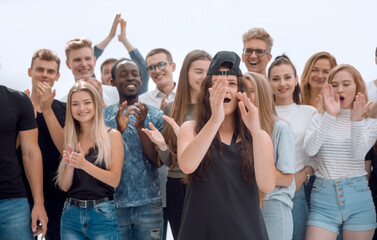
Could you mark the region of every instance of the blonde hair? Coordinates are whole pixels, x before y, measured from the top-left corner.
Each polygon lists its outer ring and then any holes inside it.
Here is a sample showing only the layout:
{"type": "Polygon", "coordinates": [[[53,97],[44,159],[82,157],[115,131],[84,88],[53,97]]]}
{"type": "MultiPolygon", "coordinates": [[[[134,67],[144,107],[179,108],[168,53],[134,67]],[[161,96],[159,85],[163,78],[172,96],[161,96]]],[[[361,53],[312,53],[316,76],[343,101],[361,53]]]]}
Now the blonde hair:
{"type": "Polygon", "coordinates": [[[93,50],[93,57],[94,55],[94,49],[93,49],[91,40],[90,40],[87,38],[76,38],[71,40],[66,43],[65,51],[67,60],[69,59],[69,55],[72,50],[75,50],[87,47],[93,50]]]}
{"type": "Polygon", "coordinates": [[[243,41],[244,45],[247,41],[254,39],[256,39],[263,40],[266,44],[267,49],[271,54],[271,50],[273,45],[273,41],[272,37],[268,34],[264,28],[251,28],[253,29],[249,29],[246,33],[243,34],[243,41]]]}
{"type": "MultiPolygon", "coordinates": [[[[246,72],[244,76],[245,81],[250,81],[254,89],[255,93],[255,105],[258,109],[259,113],[259,119],[261,128],[265,131],[272,137],[272,133],[274,125],[274,120],[277,116],[273,97],[273,92],[269,83],[267,79],[264,75],[258,73],[252,72],[246,72]]],[[[247,89],[247,95],[250,97],[251,92],[250,89],[247,89]]]]}
{"type": "MultiPolygon", "coordinates": [[[[64,149],[68,149],[68,143],[72,146],[74,152],[77,152],[78,136],[81,130],[80,122],[73,118],[72,113],[72,95],[77,92],[85,92],[89,93],[92,98],[94,103],[95,111],[93,122],[91,130],[91,136],[98,152],[97,158],[94,164],[98,166],[104,165],[105,169],[110,169],[111,165],[111,146],[108,134],[108,132],[104,123],[103,114],[103,110],[101,98],[99,93],[92,84],[82,80],[78,80],[73,86],[70,90],[68,95],[66,107],[67,107],[66,113],[64,133],[64,149]]],[[[58,185],[66,165],[64,160],[61,160],[56,178],[58,185]]]]}
{"type": "Polygon", "coordinates": [[[338,65],[337,64],[335,57],[330,54],[331,53],[325,52],[318,52],[309,58],[309,60],[307,61],[301,77],[300,87],[301,91],[301,104],[308,105],[310,105],[310,89],[309,78],[313,68],[317,60],[322,59],[326,59],[330,62],[331,68],[331,69],[338,65]]]}
{"type": "MultiPolygon", "coordinates": [[[[259,115],[259,120],[261,128],[265,131],[272,137],[272,134],[275,120],[277,117],[273,96],[273,92],[269,83],[267,79],[264,75],[258,73],[252,72],[248,72],[244,74],[244,81],[250,81],[254,89],[255,93],[255,105],[258,109],[259,115]]],[[[265,193],[258,189],[259,193],[259,200],[260,206],[264,206],[265,193]]],[[[250,98],[251,89],[247,89],[247,94],[250,98]]],[[[248,86],[247,84],[244,85],[248,86]]]]}
{"type": "MultiPolygon", "coordinates": [[[[346,64],[340,64],[331,70],[328,77],[326,81],[327,83],[331,84],[334,77],[338,72],[342,71],[346,71],[351,74],[356,86],[355,97],[357,93],[362,93],[365,97],[366,102],[368,102],[368,96],[365,83],[360,73],[357,69],[350,65],[346,64]]],[[[324,102],[323,91],[322,92],[321,96],[321,100],[318,106],[318,112],[323,114],[326,110],[324,102]]],[[[369,110],[367,110],[363,115],[364,118],[367,118],[369,114],[369,110]]]]}

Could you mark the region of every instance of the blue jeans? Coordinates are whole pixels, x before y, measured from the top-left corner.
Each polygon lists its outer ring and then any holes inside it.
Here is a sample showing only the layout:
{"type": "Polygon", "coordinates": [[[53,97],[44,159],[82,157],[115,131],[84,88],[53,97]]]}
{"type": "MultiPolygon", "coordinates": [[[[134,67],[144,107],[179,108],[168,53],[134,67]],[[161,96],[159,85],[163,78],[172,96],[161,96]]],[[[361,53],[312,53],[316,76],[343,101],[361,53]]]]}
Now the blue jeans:
{"type": "Polygon", "coordinates": [[[301,240],[305,239],[306,225],[309,213],[308,207],[306,199],[306,196],[304,188],[305,188],[304,183],[296,193],[295,191],[295,195],[293,199],[293,207],[292,211],[293,219],[293,236],[292,240],[301,240]]]}
{"type": "Polygon", "coordinates": [[[4,199],[0,200],[0,239],[25,240],[33,240],[33,235],[31,227],[31,219],[30,210],[27,198],[14,198],[12,199],[4,199]]]}
{"type": "Polygon", "coordinates": [[[99,240],[119,240],[120,238],[116,209],[114,200],[101,203],[95,206],[91,206],[86,208],[81,208],[71,205],[66,201],[64,205],[63,212],[61,219],[61,226],[60,231],[61,239],[66,240],[86,239],[99,240]]]}
{"type": "Polygon", "coordinates": [[[329,180],[318,178],[317,177],[314,183],[311,196],[311,204],[309,218],[307,224],[319,227],[335,233],[339,235],[339,229],[342,225],[343,230],[354,231],[362,231],[371,230],[376,228],[376,215],[375,208],[366,178],[363,176],[357,177],[347,178],[336,180],[329,180]]]}
{"type": "Polygon", "coordinates": [[[293,228],[292,211],[290,207],[284,203],[278,200],[274,199],[269,200],[265,201],[265,205],[261,208],[266,227],[268,235],[271,240],[277,239],[286,240],[292,240],[293,228]]]}
{"type": "Polygon", "coordinates": [[[124,240],[154,240],[156,239],[161,240],[163,231],[162,229],[163,225],[163,216],[162,203],[156,203],[138,207],[134,207],[120,208],[117,209],[121,238],[124,240]]]}

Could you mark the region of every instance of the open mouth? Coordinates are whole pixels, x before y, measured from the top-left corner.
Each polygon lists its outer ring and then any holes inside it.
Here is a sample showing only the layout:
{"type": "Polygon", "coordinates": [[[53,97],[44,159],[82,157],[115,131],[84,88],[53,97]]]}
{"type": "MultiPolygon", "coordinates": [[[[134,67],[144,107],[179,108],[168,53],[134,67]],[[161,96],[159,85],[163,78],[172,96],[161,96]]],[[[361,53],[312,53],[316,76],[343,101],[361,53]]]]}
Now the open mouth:
{"type": "Polygon", "coordinates": [[[340,101],[344,101],[345,97],[343,96],[339,96],[340,101]]]}
{"type": "Polygon", "coordinates": [[[253,66],[257,65],[257,62],[249,62],[249,64],[253,66]]]}
{"type": "Polygon", "coordinates": [[[224,103],[228,103],[232,100],[231,99],[227,98],[224,98],[224,103]]]}

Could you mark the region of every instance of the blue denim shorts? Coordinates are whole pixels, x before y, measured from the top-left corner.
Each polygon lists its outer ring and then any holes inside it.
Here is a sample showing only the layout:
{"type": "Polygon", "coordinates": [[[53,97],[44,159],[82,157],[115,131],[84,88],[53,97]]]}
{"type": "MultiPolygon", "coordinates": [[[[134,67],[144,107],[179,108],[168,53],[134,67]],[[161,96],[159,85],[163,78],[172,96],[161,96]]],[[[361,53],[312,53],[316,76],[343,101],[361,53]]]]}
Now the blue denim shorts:
{"type": "Polygon", "coordinates": [[[364,176],[359,177],[348,178],[336,180],[329,180],[318,178],[317,177],[314,183],[311,195],[310,211],[307,225],[313,225],[330,231],[339,234],[339,229],[342,225],[343,230],[354,231],[363,231],[375,229],[377,225],[375,207],[372,198],[371,192],[368,186],[368,182],[364,176]]]}

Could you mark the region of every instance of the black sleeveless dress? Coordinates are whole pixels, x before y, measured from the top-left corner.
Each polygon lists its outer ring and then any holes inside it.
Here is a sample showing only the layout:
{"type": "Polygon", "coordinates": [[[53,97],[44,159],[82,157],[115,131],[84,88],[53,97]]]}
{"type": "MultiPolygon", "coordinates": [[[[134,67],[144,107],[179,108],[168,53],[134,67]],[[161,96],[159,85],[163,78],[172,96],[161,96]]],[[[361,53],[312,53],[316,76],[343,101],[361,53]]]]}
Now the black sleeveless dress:
{"type": "Polygon", "coordinates": [[[247,240],[254,239],[259,240],[268,239],[267,233],[259,205],[258,189],[256,183],[250,184],[246,183],[242,177],[241,170],[242,159],[237,147],[236,138],[234,135],[230,146],[222,143],[221,158],[218,150],[211,150],[212,161],[211,165],[204,180],[200,181],[194,181],[188,185],[178,239],[181,240],[247,240]]]}

